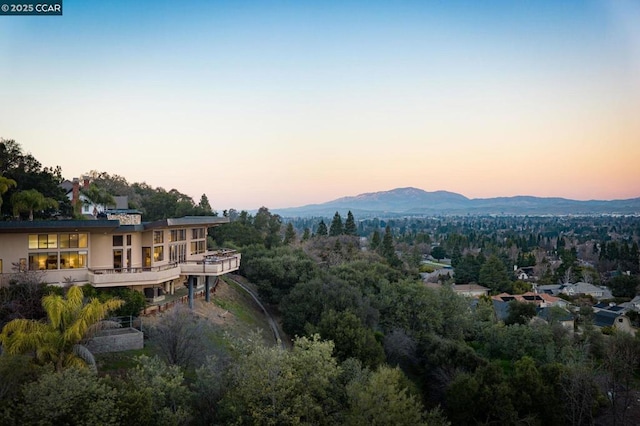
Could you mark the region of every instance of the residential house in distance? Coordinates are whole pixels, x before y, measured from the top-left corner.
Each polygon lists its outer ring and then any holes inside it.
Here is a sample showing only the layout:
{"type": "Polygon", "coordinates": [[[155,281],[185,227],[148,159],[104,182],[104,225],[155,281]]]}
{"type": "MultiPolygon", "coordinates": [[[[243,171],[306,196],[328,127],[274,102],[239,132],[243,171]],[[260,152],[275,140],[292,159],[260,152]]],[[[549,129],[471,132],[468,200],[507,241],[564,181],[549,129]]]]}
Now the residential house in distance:
{"type": "Polygon", "coordinates": [[[509,302],[515,300],[521,302],[533,303],[540,308],[544,308],[556,306],[564,308],[568,305],[568,302],[560,298],[548,295],[549,294],[540,294],[532,292],[527,292],[520,295],[512,295],[508,293],[502,293],[492,297],[493,300],[505,302],[509,302]]]}
{"type": "Polygon", "coordinates": [[[109,207],[101,204],[95,204],[84,195],[80,190],[89,188],[90,185],[89,176],[83,176],[82,186],[79,179],[75,177],[72,181],[66,180],[59,185],[65,190],[67,197],[73,206],[79,205],[77,212],[85,217],[94,218],[105,211],[109,207]]]}
{"type": "Polygon", "coordinates": [[[514,274],[518,280],[525,281],[533,280],[534,278],[534,271],[533,273],[534,268],[532,267],[520,267],[514,266],[514,274]]]}
{"type": "Polygon", "coordinates": [[[7,284],[16,269],[23,271],[37,271],[41,273],[45,282],[53,285],[84,284],[88,283],[97,288],[126,287],[143,292],[150,300],[156,300],[166,293],[173,294],[178,285],[188,285],[191,293],[192,287],[204,285],[209,289],[210,279],[236,270],[240,267],[241,254],[232,250],[207,251],[207,228],[227,224],[230,220],[224,217],[198,216],[165,219],[142,224],[139,212],[127,210],[106,211],[106,219],[82,220],[12,221],[0,223],[0,282],[7,284]]]}
{"type": "Polygon", "coordinates": [[[633,310],[637,312],[640,312],[640,296],[635,296],[631,301],[621,304],[623,306],[628,309],[633,310]]]}
{"type": "Polygon", "coordinates": [[[568,330],[573,331],[575,326],[575,317],[567,308],[568,302],[560,298],[544,294],[540,294],[532,292],[528,292],[521,295],[512,295],[508,293],[503,293],[491,297],[495,314],[497,319],[502,321],[506,320],[509,314],[510,303],[514,301],[525,303],[533,303],[536,307],[536,317],[532,320],[543,320],[547,322],[558,322],[568,330]]]}
{"type": "Polygon", "coordinates": [[[585,295],[589,295],[598,300],[609,299],[613,297],[609,289],[605,287],[599,287],[589,283],[581,282],[573,284],[565,284],[543,285],[534,285],[534,291],[540,294],[544,293],[555,296],[559,295],[561,293],[570,296],[585,295]]]}
{"type": "Polygon", "coordinates": [[[581,282],[573,284],[565,284],[561,291],[563,293],[571,296],[576,295],[589,295],[599,300],[604,299],[608,299],[613,297],[611,293],[607,288],[603,287],[599,287],[589,283],[581,282]]]}
{"type": "Polygon", "coordinates": [[[598,327],[611,327],[616,329],[622,331],[635,335],[636,331],[632,325],[630,320],[624,313],[607,310],[600,310],[594,313],[594,325],[598,327]]]}

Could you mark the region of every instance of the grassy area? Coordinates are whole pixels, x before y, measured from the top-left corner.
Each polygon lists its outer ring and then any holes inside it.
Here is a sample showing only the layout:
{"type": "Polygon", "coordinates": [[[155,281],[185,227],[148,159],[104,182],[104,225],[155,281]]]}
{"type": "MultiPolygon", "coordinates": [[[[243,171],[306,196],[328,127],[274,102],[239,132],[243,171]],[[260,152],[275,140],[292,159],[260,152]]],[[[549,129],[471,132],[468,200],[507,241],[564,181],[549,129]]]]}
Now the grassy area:
{"type": "MultiPolygon", "coordinates": [[[[225,350],[229,345],[230,339],[246,336],[259,329],[266,343],[273,344],[274,340],[269,324],[261,309],[247,293],[237,285],[230,281],[221,280],[208,305],[203,299],[196,300],[196,309],[201,317],[211,322],[211,326],[203,337],[211,347],[217,347],[225,350]]],[[[146,317],[142,319],[142,328],[145,333],[145,347],[140,350],[135,350],[101,354],[95,356],[100,374],[118,375],[135,366],[135,358],[141,355],[153,356],[159,353],[154,346],[152,339],[147,338],[150,325],[158,318],[146,317]]]]}
{"type": "Polygon", "coordinates": [[[106,375],[117,375],[136,366],[135,358],[141,355],[153,356],[157,353],[154,348],[145,341],[145,346],[143,349],[109,353],[96,354],[95,357],[99,373],[106,375]]]}
{"type": "Polygon", "coordinates": [[[245,336],[253,331],[261,330],[266,342],[273,343],[273,340],[269,324],[261,309],[255,302],[252,297],[236,284],[232,281],[222,279],[219,285],[226,286],[223,291],[216,291],[212,299],[213,303],[232,314],[233,321],[228,321],[225,325],[225,331],[234,336],[245,336]]]}
{"type": "Polygon", "coordinates": [[[233,282],[228,282],[229,287],[233,289],[238,295],[237,299],[226,300],[221,297],[214,296],[213,300],[221,307],[231,312],[240,320],[247,323],[252,323],[256,325],[260,325],[265,321],[262,313],[256,306],[252,298],[233,282]]]}

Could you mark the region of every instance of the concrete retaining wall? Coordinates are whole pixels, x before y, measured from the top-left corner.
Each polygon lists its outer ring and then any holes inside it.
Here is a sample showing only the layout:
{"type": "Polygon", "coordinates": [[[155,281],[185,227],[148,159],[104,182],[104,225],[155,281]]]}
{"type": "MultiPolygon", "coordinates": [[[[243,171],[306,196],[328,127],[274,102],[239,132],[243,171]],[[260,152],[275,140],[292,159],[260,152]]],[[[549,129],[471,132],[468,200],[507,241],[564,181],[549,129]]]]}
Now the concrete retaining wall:
{"type": "Polygon", "coordinates": [[[106,330],[102,331],[99,335],[92,338],[86,346],[93,353],[115,352],[136,349],[142,349],[144,346],[144,336],[142,332],[133,328],[118,328],[120,329],[106,330]]]}

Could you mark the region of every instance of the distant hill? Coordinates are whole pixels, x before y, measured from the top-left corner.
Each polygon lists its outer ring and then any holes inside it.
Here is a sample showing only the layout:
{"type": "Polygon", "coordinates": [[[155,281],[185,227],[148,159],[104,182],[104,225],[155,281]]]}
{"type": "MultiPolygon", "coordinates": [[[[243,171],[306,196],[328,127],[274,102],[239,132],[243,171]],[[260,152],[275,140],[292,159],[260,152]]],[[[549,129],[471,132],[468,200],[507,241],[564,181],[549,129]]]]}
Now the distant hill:
{"type": "Polygon", "coordinates": [[[359,217],[409,215],[483,215],[494,214],[517,215],[556,215],[579,214],[640,214],[640,198],[606,201],[600,200],[580,201],[561,198],[552,198],[524,196],[470,199],[460,194],[446,191],[436,191],[430,192],[415,188],[409,187],[345,197],[324,203],[291,208],[276,209],[272,211],[284,217],[332,216],[337,210],[342,214],[350,210],[359,217]]]}

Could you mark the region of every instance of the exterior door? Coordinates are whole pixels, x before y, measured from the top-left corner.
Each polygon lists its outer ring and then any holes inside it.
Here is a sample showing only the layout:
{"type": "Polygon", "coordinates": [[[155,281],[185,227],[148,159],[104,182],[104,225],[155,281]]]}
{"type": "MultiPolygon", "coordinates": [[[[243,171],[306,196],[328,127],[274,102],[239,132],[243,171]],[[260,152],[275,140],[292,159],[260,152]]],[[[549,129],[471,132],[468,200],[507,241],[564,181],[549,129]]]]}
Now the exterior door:
{"type": "Polygon", "coordinates": [[[123,266],[123,250],[121,249],[114,249],[113,252],[113,266],[116,271],[116,272],[120,272],[123,266]]]}
{"type": "Polygon", "coordinates": [[[151,267],[151,248],[149,247],[143,247],[142,250],[143,267],[151,267]]]}

